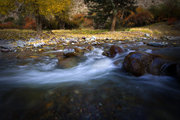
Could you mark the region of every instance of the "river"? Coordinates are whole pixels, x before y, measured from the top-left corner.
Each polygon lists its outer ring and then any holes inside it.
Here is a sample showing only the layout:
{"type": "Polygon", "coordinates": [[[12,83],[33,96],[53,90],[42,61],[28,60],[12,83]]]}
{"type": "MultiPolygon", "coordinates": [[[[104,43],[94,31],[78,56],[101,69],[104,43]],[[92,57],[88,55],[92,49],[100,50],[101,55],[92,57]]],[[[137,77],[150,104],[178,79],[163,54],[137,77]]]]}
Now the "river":
{"type": "MultiPolygon", "coordinates": [[[[29,58],[27,59],[8,58],[0,56],[0,119],[3,120],[74,120],[129,120],[179,120],[180,116],[179,112],[180,106],[180,85],[175,78],[164,76],[156,76],[148,74],[138,77],[133,76],[123,70],[122,65],[125,56],[134,50],[128,49],[122,54],[118,55],[114,58],[109,58],[102,55],[103,50],[101,47],[97,47],[92,51],[84,54],[84,58],[75,67],[63,69],[58,66],[58,59],[42,55],[40,59],[29,58]],[[118,65],[113,64],[117,60],[119,61],[118,65]]],[[[147,52],[151,52],[151,49],[142,49],[147,52]]],[[[53,53],[57,51],[49,51],[53,53]]]]}

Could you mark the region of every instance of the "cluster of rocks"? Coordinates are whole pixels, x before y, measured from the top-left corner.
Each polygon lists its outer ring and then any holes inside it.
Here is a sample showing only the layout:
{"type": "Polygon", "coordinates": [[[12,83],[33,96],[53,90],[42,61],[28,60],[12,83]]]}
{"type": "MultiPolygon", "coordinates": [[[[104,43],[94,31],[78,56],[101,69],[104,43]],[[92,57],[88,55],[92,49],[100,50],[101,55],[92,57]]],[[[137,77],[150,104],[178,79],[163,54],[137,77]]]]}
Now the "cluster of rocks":
{"type": "Polygon", "coordinates": [[[162,56],[151,54],[143,52],[133,52],[131,53],[125,57],[123,64],[124,69],[128,72],[129,72],[136,76],[140,76],[145,74],[148,73],[155,75],[166,75],[175,77],[180,78],[180,63],[177,62],[169,59],[162,56]]]}
{"type": "MultiPolygon", "coordinates": [[[[152,54],[144,52],[136,51],[138,52],[132,52],[127,55],[124,60],[123,65],[123,69],[127,72],[128,72],[136,76],[141,76],[148,73],[148,74],[159,75],[164,75],[171,76],[176,78],[180,78],[180,63],[178,60],[174,60],[171,58],[166,57],[161,55],[152,54]]],[[[106,56],[112,58],[116,56],[116,54],[120,54],[123,53],[124,50],[120,47],[114,45],[112,46],[111,46],[109,50],[102,53],[106,56]]]]}

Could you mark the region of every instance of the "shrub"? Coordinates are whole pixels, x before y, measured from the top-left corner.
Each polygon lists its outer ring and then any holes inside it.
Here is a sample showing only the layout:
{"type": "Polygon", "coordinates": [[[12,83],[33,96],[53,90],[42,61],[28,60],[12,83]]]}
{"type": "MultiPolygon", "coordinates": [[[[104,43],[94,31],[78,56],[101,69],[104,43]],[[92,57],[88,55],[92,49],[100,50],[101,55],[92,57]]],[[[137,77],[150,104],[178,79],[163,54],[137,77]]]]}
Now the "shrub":
{"type": "Polygon", "coordinates": [[[25,20],[25,25],[22,27],[25,29],[35,29],[36,28],[36,24],[35,20],[29,17],[26,17],[25,20]]]}
{"type": "Polygon", "coordinates": [[[5,19],[4,22],[13,22],[14,20],[14,18],[13,17],[9,17],[5,19]]]}
{"type": "Polygon", "coordinates": [[[167,0],[166,2],[157,6],[151,6],[149,10],[154,16],[156,21],[158,22],[161,21],[167,21],[169,18],[173,18],[180,19],[180,11],[179,13],[180,9],[180,1],[178,0],[173,0],[173,1],[171,0],[167,0]]]}
{"type": "Polygon", "coordinates": [[[125,18],[123,23],[124,25],[129,27],[140,26],[151,24],[154,20],[154,16],[148,11],[144,9],[140,8],[137,8],[136,11],[136,13],[132,12],[127,18],[125,18]]]}
{"type": "Polygon", "coordinates": [[[9,29],[16,28],[16,25],[14,23],[10,22],[4,22],[6,23],[1,23],[0,25],[0,29],[9,29]]]}
{"type": "Polygon", "coordinates": [[[176,18],[168,18],[168,25],[170,25],[174,24],[177,20],[176,18]]]}
{"type": "Polygon", "coordinates": [[[78,24],[80,25],[81,24],[84,22],[85,16],[84,14],[75,14],[77,15],[73,16],[72,21],[74,21],[78,24]]]}
{"type": "Polygon", "coordinates": [[[82,26],[86,28],[87,27],[93,27],[93,23],[94,24],[92,19],[88,18],[85,18],[83,23],[82,26]]]}
{"type": "Polygon", "coordinates": [[[77,26],[82,27],[86,27],[84,28],[88,27],[92,27],[93,25],[93,20],[89,18],[88,18],[83,14],[75,14],[77,15],[73,16],[72,20],[70,21],[76,24],[77,26]]]}

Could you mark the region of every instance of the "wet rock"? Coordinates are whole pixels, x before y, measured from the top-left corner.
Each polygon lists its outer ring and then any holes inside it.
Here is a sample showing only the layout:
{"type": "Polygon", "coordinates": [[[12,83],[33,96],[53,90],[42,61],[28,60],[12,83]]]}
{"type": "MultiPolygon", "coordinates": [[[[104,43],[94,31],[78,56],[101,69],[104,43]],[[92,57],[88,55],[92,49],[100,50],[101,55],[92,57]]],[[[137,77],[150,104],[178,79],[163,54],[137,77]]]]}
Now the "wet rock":
{"type": "Polygon", "coordinates": [[[10,49],[6,47],[0,46],[0,51],[3,52],[10,52],[11,50],[10,49]]]}
{"type": "Polygon", "coordinates": [[[35,42],[37,40],[33,38],[31,38],[30,37],[29,42],[35,42]]]}
{"type": "Polygon", "coordinates": [[[169,40],[169,37],[167,36],[163,36],[159,39],[164,40],[169,40]]]}
{"type": "Polygon", "coordinates": [[[83,36],[82,39],[86,40],[85,39],[87,38],[83,36]]]}
{"type": "Polygon", "coordinates": [[[146,34],[143,35],[146,37],[151,37],[151,35],[146,33],[146,34]]]}
{"type": "Polygon", "coordinates": [[[91,41],[95,41],[97,38],[94,36],[93,35],[90,39],[91,41]]]}
{"type": "Polygon", "coordinates": [[[78,59],[74,57],[69,57],[71,58],[58,58],[58,65],[62,68],[67,69],[65,68],[70,68],[74,67],[78,65],[78,59]]]}
{"type": "Polygon", "coordinates": [[[71,68],[77,66],[79,62],[79,59],[80,55],[74,52],[70,52],[72,53],[64,53],[63,56],[59,56],[58,59],[58,64],[61,68],[66,69],[67,68],[71,68]]]}
{"type": "Polygon", "coordinates": [[[140,76],[146,73],[147,69],[148,69],[148,65],[152,60],[152,56],[150,54],[141,52],[133,52],[131,53],[125,57],[125,59],[123,63],[123,66],[126,71],[131,73],[136,76],[140,76]]]}
{"type": "Polygon", "coordinates": [[[166,75],[175,77],[179,78],[179,73],[180,68],[179,67],[179,63],[175,61],[173,61],[165,57],[157,55],[147,53],[143,52],[133,52],[131,53],[125,57],[123,64],[123,67],[126,71],[131,73],[136,76],[140,76],[146,74],[144,73],[149,73],[155,75],[166,75]]]}
{"type": "Polygon", "coordinates": [[[25,47],[26,43],[24,41],[18,40],[17,43],[17,47],[25,47]]]}
{"type": "Polygon", "coordinates": [[[77,53],[83,53],[84,51],[82,49],[78,48],[74,48],[74,51],[77,53]]]}
{"type": "Polygon", "coordinates": [[[88,46],[84,49],[88,49],[86,50],[90,51],[94,50],[94,47],[89,45],[90,46],[88,46]]]}
{"type": "Polygon", "coordinates": [[[163,64],[162,68],[161,66],[161,71],[162,75],[166,75],[175,77],[179,79],[180,79],[180,64],[171,62],[163,64]]]}
{"type": "Polygon", "coordinates": [[[69,52],[71,53],[64,53],[64,57],[66,58],[73,57],[78,57],[80,55],[74,52],[69,52]]]}
{"type": "Polygon", "coordinates": [[[108,57],[112,58],[116,56],[116,54],[121,54],[123,51],[123,49],[115,45],[112,45],[108,51],[103,52],[103,55],[108,57]]]}
{"type": "Polygon", "coordinates": [[[151,42],[147,43],[148,46],[159,47],[164,47],[168,46],[168,43],[166,42],[151,42]]]}
{"type": "Polygon", "coordinates": [[[171,64],[173,64],[171,62],[164,58],[160,57],[154,57],[154,58],[148,66],[148,72],[154,75],[158,75],[167,74],[167,71],[165,74],[165,71],[166,67],[170,65],[171,64]]]}
{"type": "Polygon", "coordinates": [[[86,41],[90,41],[92,39],[88,38],[85,38],[86,41]]]}

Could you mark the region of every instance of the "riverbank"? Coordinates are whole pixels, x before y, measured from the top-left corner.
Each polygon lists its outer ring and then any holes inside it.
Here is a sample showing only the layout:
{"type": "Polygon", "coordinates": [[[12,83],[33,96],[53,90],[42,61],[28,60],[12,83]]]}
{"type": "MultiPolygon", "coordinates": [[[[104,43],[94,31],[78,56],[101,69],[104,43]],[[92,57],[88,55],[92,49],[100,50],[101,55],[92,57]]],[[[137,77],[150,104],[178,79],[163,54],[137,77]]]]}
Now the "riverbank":
{"type": "Polygon", "coordinates": [[[48,31],[44,30],[42,34],[36,34],[36,31],[30,30],[11,29],[1,29],[0,32],[0,38],[8,40],[8,39],[21,40],[28,40],[31,38],[47,39],[51,39],[55,37],[75,38],[90,37],[95,36],[99,39],[104,39],[123,40],[131,40],[135,38],[147,37],[160,38],[164,36],[180,36],[180,34],[179,30],[175,28],[176,27],[172,25],[168,25],[165,23],[157,23],[155,24],[143,27],[131,28],[122,28],[114,32],[111,32],[107,30],[101,30],[83,29],[65,30],[56,30],[48,31]],[[149,34],[148,36],[144,36],[144,34],[149,34]]]}

